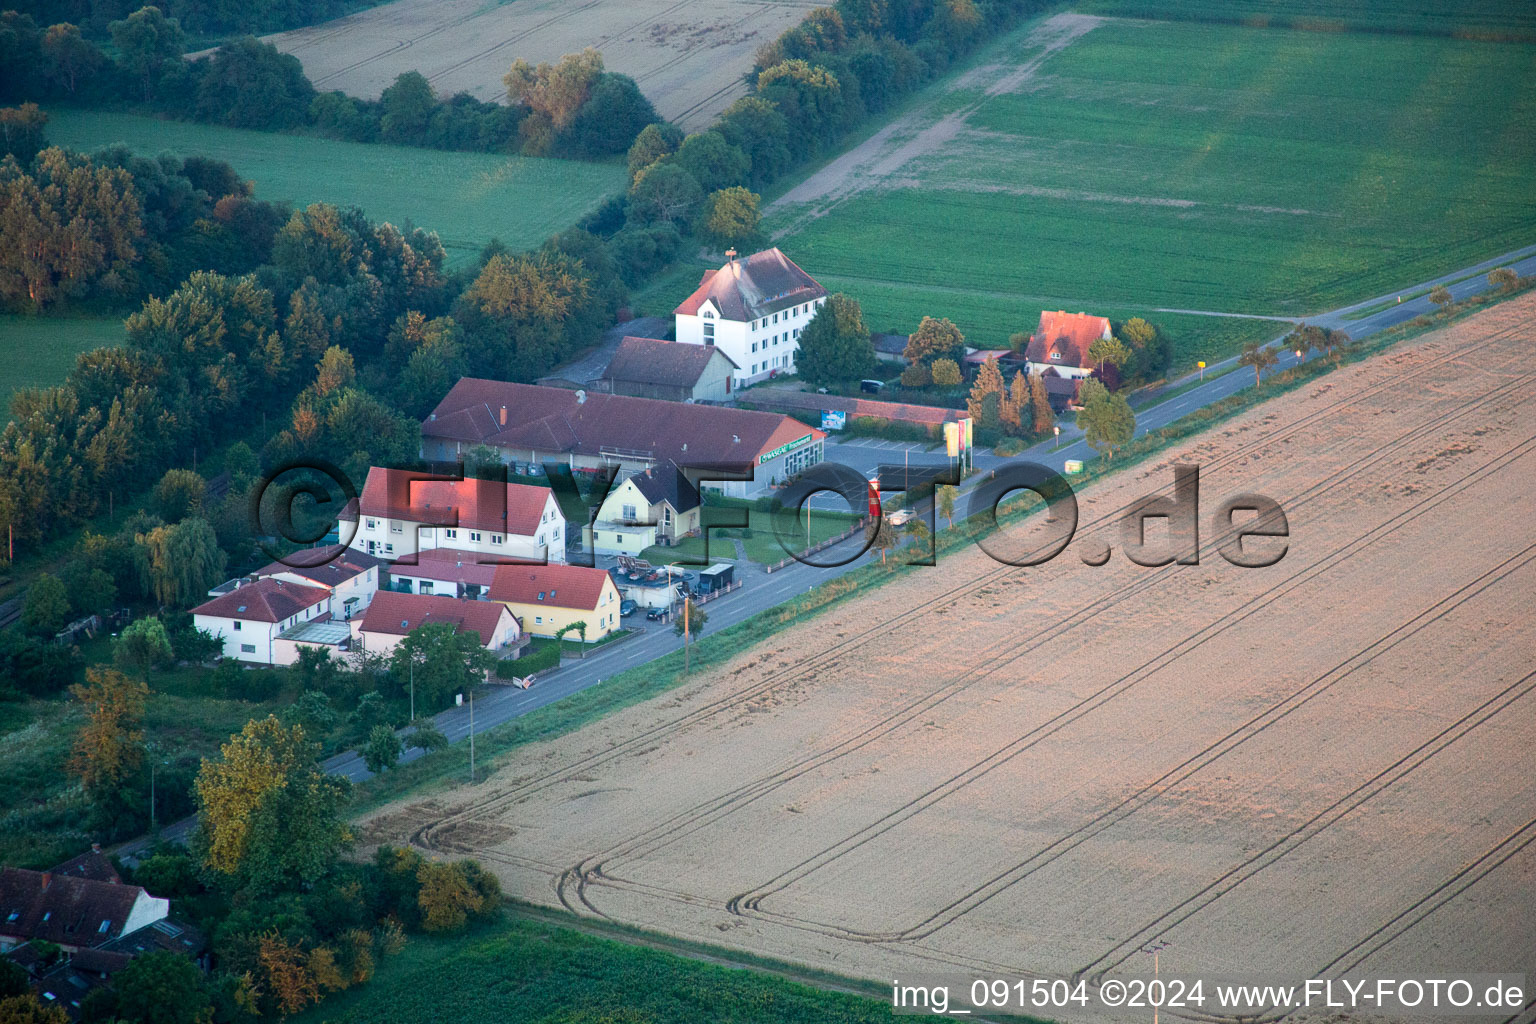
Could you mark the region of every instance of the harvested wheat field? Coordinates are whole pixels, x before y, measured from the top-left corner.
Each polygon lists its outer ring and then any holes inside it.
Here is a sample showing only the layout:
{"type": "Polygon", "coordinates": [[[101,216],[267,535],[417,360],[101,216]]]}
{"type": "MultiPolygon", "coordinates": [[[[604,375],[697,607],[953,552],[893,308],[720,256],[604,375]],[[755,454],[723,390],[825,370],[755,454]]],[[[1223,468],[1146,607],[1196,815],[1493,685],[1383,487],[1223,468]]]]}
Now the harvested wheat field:
{"type": "Polygon", "coordinates": [[[777,636],[673,693],[519,754],[515,766],[478,787],[381,810],[364,827],[369,842],[410,841],[442,855],[473,855],[494,868],[514,896],[876,980],[944,971],[1029,976],[1151,974],[1144,947],[1161,942],[1161,971],[1237,979],[1536,970],[1536,512],[1530,499],[1536,479],[1536,296],[1528,296],[1334,373],[1084,491],[1079,536],[1062,556],[1040,568],[1010,569],[972,547],[777,636]],[[1170,491],[1174,461],[1201,467],[1201,564],[1142,568],[1122,558],[1117,513],[1147,494],[1170,491]],[[1240,491],[1276,498],[1290,519],[1289,553],[1271,568],[1239,569],[1220,557],[1211,513],[1240,491]],[[1108,541],[1116,553],[1099,569],[1080,558],[1108,541]]]}
{"type": "Polygon", "coordinates": [[[465,91],[482,100],[500,100],[506,94],[501,80],[514,58],[548,62],[590,46],[602,52],[606,69],[632,76],[662,116],[692,130],[701,129],[747,90],[741,77],[750,69],[755,50],[794,25],[817,3],[794,0],[719,0],[710,4],[691,0],[521,0],[488,4],[481,0],[398,0],[341,19],[266,37],[280,50],[298,57],[316,87],[374,99],[403,72],[415,70],[424,74],[440,96],[465,91]]]}

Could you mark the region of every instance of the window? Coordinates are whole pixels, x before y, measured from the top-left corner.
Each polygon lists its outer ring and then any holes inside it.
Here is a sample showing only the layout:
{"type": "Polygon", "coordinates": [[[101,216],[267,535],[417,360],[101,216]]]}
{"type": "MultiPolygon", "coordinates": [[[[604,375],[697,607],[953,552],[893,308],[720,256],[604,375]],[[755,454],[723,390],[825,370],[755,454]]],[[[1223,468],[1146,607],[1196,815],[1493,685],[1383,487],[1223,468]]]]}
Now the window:
{"type": "Polygon", "coordinates": [[[637,517],[637,509],[635,505],[629,504],[625,504],[621,506],[621,517],[627,520],[635,520],[637,517]]]}
{"type": "Polygon", "coordinates": [[[701,314],[702,318],[707,319],[713,319],[714,315],[712,311],[706,308],[701,314]]]}
{"type": "Polygon", "coordinates": [[[106,934],[110,928],[111,922],[109,919],[104,919],[99,927],[98,932],[100,934],[106,934]]]}
{"type": "Polygon", "coordinates": [[[499,545],[503,543],[503,539],[502,535],[493,534],[491,538],[491,544],[499,545]]]}
{"type": "Polygon", "coordinates": [[[772,344],[776,347],[779,342],[779,335],[775,334],[772,340],[772,344]]]}
{"type": "Polygon", "coordinates": [[[368,518],[366,521],[366,528],[370,530],[376,530],[377,524],[376,520],[372,518],[368,518]]]}
{"type": "Polygon", "coordinates": [[[470,541],[476,543],[480,542],[482,537],[481,533],[477,531],[470,531],[470,541]]]}
{"type": "Polygon", "coordinates": [[[392,533],[403,533],[403,525],[399,522],[391,520],[390,527],[392,533]]]}
{"type": "Polygon", "coordinates": [[[386,553],[393,553],[394,547],[392,543],[387,543],[384,545],[386,553]]]}
{"type": "Polygon", "coordinates": [[[779,318],[779,314],[775,312],[772,316],[772,322],[776,324],[779,318]]]}
{"type": "Polygon", "coordinates": [[[445,537],[448,539],[456,539],[458,534],[457,529],[445,529],[445,537]]]}
{"type": "Polygon", "coordinates": [[[537,595],[537,600],[542,601],[545,597],[545,592],[541,591],[537,595]]]}
{"type": "Polygon", "coordinates": [[[545,545],[545,535],[541,533],[537,536],[536,540],[536,544],[541,545],[545,545]]]}
{"type": "Polygon", "coordinates": [[[542,624],[542,616],[536,616],[536,624],[542,624]]]}
{"type": "Polygon", "coordinates": [[[242,653],[255,653],[255,644],[243,644],[239,647],[242,653]]]}
{"type": "Polygon", "coordinates": [[[233,629],[236,631],[240,631],[242,628],[242,622],[239,620],[233,620],[233,629]]]}
{"type": "Polygon", "coordinates": [[[793,333],[793,337],[797,340],[801,333],[801,328],[796,328],[793,333]]]}
{"type": "Polygon", "coordinates": [[[418,593],[423,594],[432,594],[434,587],[433,581],[425,580],[420,580],[418,586],[418,593]]]}

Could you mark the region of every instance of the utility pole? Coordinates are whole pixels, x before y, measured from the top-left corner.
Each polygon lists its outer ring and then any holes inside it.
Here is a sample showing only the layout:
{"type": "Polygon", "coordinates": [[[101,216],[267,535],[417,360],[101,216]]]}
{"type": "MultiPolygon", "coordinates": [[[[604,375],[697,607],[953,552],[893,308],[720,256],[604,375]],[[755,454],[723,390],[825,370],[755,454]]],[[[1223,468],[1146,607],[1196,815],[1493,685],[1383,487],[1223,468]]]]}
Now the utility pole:
{"type": "Polygon", "coordinates": [[[414,722],[416,717],[414,711],[414,676],[415,656],[413,652],[410,664],[410,721],[414,722]]]}
{"type": "Polygon", "coordinates": [[[690,619],[691,599],[685,599],[683,608],[684,618],[685,662],[685,675],[689,673],[690,645],[690,619]]]}
{"type": "Polygon", "coordinates": [[[474,736],[473,693],[471,689],[469,696],[470,717],[469,734],[470,764],[470,780],[472,784],[475,782],[475,755],[474,736]]]}

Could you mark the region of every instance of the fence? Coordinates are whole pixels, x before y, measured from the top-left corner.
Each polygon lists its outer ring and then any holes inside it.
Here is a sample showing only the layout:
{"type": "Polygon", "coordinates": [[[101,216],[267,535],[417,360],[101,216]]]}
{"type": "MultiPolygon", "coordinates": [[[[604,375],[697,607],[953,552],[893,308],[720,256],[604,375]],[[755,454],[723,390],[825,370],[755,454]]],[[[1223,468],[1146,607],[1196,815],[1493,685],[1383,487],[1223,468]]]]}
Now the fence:
{"type": "Polygon", "coordinates": [[[806,549],[793,556],[788,556],[773,564],[764,566],[765,573],[771,574],[801,559],[819,552],[840,543],[865,529],[870,519],[866,516],[860,518],[856,523],[841,533],[806,549]]]}

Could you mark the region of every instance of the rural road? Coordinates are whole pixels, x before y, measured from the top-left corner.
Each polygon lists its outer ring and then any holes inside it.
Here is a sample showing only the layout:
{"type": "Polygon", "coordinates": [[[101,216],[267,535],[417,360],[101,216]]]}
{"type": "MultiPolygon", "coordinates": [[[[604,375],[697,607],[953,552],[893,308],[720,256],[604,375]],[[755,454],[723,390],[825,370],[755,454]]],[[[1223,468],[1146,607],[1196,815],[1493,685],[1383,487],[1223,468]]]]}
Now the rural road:
{"type": "MultiPolygon", "coordinates": [[[[677,649],[681,643],[668,625],[636,619],[638,635],[594,649],[585,659],[568,661],[539,678],[528,691],[508,686],[489,687],[474,708],[474,730],[477,734],[533,711],[677,649]]],[[[1536,275],[1535,244],[1402,290],[1400,294],[1425,293],[1397,303],[1398,293],[1380,296],[1303,320],[1311,324],[1343,330],[1356,340],[1436,310],[1427,297],[1428,288],[1445,283],[1457,301],[1488,289],[1487,270],[1509,265],[1523,277],[1536,275]],[[1385,308],[1358,319],[1349,319],[1353,313],[1380,305],[1385,308]]],[[[709,605],[709,632],[729,627],[865,563],[867,555],[838,568],[820,568],[794,563],[771,575],[744,564],[740,577],[745,585],[709,605]]],[[[1233,357],[1206,368],[1203,381],[1164,401],[1151,394],[1138,404],[1136,436],[1164,427],[1192,412],[1253,386],[1251,374],[1233,357]]],[[[826,458],[871,476],[881,465],[943,465],[949,460],[921,445],[867,439],[826,444],[826,458]]],[[[961,486],[962,498],[985,478],[987,471],[1010,461],[1031,460],[1060,471],[1067,460],[1089,461],[1094,457],[1075,425],[1064,423],[1059,443],[1043,442],[1006,459],[979,448],[974,460],[977,473],[961,486]]],[[[469,707],[454,707],[434,715],[438,727],[452,743],[463,741],[470,733],[469,707]]],[[[356,782],[372,777],[357,751],[346,751],[323,761],[327,771],[356,782]]],[[[163,828],[161,838],[182,843],[196,822],[189,817],[163,828]]],[[[141,837],[118,846],[116,852],[127,861],[153,844],[153,837],[141,837]]],[[[853,552],[862,538],[854,537],[818,556],[822,560],[853,552]]],[[[1163,391],[1176,390],[1197,377],[1193,374],[1168,383],[1163,391]]],[[[1282,353],[1277,370],[1296,365],[1294,356],[1282,353]]],[[[414,747],[401,756],[402,764],[424,755],[414,747]]]]}

